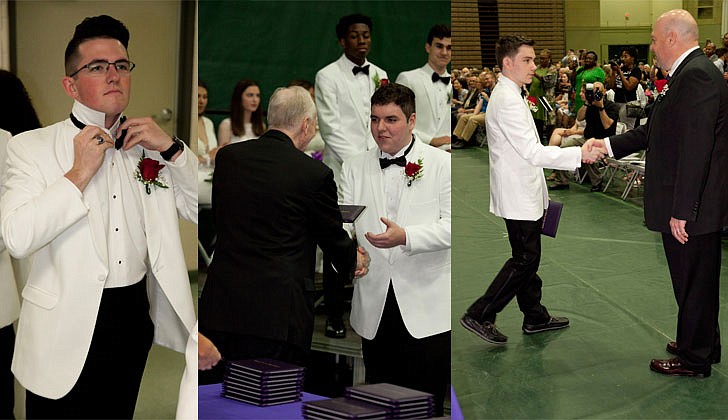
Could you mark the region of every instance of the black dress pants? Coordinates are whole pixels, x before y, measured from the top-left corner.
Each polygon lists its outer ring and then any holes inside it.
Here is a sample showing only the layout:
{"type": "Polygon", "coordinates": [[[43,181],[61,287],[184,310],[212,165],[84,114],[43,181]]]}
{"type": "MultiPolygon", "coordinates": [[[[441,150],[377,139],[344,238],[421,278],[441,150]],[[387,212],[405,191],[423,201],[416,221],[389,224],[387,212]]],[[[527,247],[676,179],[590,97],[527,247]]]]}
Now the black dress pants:
{"type": "Polygon", "coordinates": [[[690,235],[688,242],[682,245],[669,233],[662,233],[662,238],[672,281],[674,293],[678,307],[678,316],[676,341],[680,360],[688,367],[699,372],[708,372],[711,368],[710,360],[718,357],[721,351],[718,321],[719,305],[719,283],[721,259],[721,236],[719,232],[702,235],[690,235]]]}
{"type": "Polygon", "coordinates": [[[143,280],[131,286],[104,289],[91,343],[80,377],[69,393],[58,400],[48,399],[26,390],[26,413],[28,419],[132,419],[142,377],[153,338],[154,326],[149,315],[149,305],[146,289],[146,281],[143,280]]]}
{"type": "Polygon", "coordinates": [[[14,377],[11,371],[11,364],[13,356],[15,334],[12,323],[8,326],[0,328],[0,419],[14,419],[14,377]]]}
{"type": "Polygon", "coordinates": [[[377,333],[373,340],[362,339],[363,354],[366,371],[366,381],[371,384],[385,382],[434,394],[435,417],[442,416],[445,396],[450,384],[450,331],[419,339],[410,335],[403,321],[391,283],[390,284],[385,305],[377,333]]]}
{"type": "Polygon", "coordinates": [[[469,316],[482,323],[488,321],[494,323],[498,313],[502,311],[511,300],[516,296],[521,311],[524,315],[524,323],[533,324],[538,324],[548,321],[549,315],[547,310],[541,303],[541,295],[542,281],[537,273],[540,261],[541,249],[540,239],[542,224],[542,218],[536,221],[528,221],[504,219],[506,224],[510,244],[512,251],[512,256],[503,266],[484,294],[471,305],[466,312],[469,316]]]}

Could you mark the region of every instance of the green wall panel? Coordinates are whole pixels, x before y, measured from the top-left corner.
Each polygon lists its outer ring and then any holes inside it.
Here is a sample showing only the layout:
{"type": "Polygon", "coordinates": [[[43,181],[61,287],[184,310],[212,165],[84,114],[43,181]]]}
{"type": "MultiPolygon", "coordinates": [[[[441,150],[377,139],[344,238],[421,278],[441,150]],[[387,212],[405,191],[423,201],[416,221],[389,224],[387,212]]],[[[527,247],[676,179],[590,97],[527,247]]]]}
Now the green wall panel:
{"type": "MultiPolygon", "coordinates": [[[[335,26],[341,16],[358,12],[373,18],[372,47],[368,58],[386,71],[392,80],[401,72],[421,66],[427,59],[424,49],[427,33],[432,25],[450,22],[450,1],[199,1],[199,77],[208,84],[210,91],[208,110],[221,111],[229,109],[230,96],[237,81],[246,78],[256,80],[261,86],[264,108],[275,88],[287,85],[292,79],[305,79],[313,82],[317,71],[338,58],[342,52],[335,35],[335,26]]],[[[225,115],[210,115],[217,124],[225,115]]]]}

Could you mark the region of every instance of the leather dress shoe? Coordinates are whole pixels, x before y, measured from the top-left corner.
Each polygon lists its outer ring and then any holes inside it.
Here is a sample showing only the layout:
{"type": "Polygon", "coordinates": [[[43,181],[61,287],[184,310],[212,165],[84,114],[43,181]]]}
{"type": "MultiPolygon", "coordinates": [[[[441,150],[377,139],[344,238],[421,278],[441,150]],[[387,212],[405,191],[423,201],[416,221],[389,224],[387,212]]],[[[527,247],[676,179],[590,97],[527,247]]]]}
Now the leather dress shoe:
{"type": "Polygon", "coordinates": [[[678,357],[670,359],[652,359],[650,363],[650,369],[655,372],[671,376],[676,376],[697,377],[702,378],[709,377],[711,373],[709,369],[705,372],[696,371],[688,368],[683,365],[678,357]]]}
{"type": "Polygon", "coordinates": [[[326,323],[325,336],[339,339],[346,337],[346,328],[343,319],[340,317],[331,317],[327,319],[326,323]]]}
{"type": "Polygon", "coordinates": [[[473,147],[474,145],[469,142],[463,140],[459,140],[451,145],[452,150],[453,149],[464,149],[473,147]]]}
{"type": "Polygon", "coordinates": [[[507,343],[507,337],[498,331],[495,325],[491,322],[487,321],[482,324],[473,318],[466,314],[461,318],[460,322],[463,327],[475,334],[482,339],[492,344],[503,345],[507,343]]]}
{"type": "Polygon", "coordinates": [[[603,184],[601,181],[600,183],[591,187],[590,192],[598,192],[602,191],[603,185],[603,184]]]}
{"type": "Polygon", "coordinates": [[[548,189],[551,190],[561,190],[570,189],[569,184],[554,184],[556,185],[549,186],[548,189]]]}
{"type": "MultiPolygon", "coordinates": [[[[678,354],[678,347],[676,342],[674,341],[669,341],[666,347],[666,351],[669,353],[677,356],[678,354]]],[[[710,355],[712,356],[708,359],[714,364],[719,364],[721,360],[720,354],[716,355],[710,355]]]]}
{"type": "Polygon", "coordinates": [[[523,333],[528,335],[553,330],[561,329],[565,328],[569,326],[569,322],[568,318],[564,317],[557,317],[551,316],[547,322],[540,324],[528,324],[524,323],[522,327],[523,333]]]}

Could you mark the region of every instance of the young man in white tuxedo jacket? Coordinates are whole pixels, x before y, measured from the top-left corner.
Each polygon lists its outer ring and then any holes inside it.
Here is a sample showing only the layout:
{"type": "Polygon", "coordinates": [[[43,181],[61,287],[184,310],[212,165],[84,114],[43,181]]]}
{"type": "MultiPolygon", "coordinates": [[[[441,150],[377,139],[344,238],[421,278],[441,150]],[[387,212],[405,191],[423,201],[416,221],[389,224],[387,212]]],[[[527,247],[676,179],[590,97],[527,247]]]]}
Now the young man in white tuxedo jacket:
{"type": "MultiPolygon", "coordinates": [[[[341,186],[341,167],[343,161],[359,153],[372,149],[375,144],[370,132],[370,98],[377,88],[388,81],[386,72],[366,59],[371,47],[371,32],[374,26],[370,17],[360,14],[352,14],[340,18],[336,28],[336,34],[343,51],[340,58],[317,72],[315,83],[315,99],[320,132],[325,144],[323,162],[332,169],[336,185],[341,186]]],[[[336,275],[330,268],[332,266],[330,256],[324,254],[324,299],[328,317],[325,335],[335,338],[344,338],[346,332],[342,319],[344,310],[343,286],[337,286],[336,275]]],[[[338,187],[338,198],[341,202],[341,189],[338,187]]]]}
{"type": "Polygon", "coordinates": [[[417,115],[414,133],[418,139],[433,146],[448,150],[451,142],[450,115],[450,101],[452,94],[452,89],[450,85],[451,78],[446,69],[451,60],[451,54],[452,44],[450,26],[440,24],[432,27],[428,34],[425,49],[428,54],[428,62],[423,66],[413,70],[400,73],[395,81],[410,88],[415,94],[417,115]]]}
{"type": "Polygon", "coordinates": [[[367,383],[387,382],[431,393],[435,396],[436,415],[442,415],[442,406],[450,377],[450,271],[451,263],[450,154],[415,139],[413,132],[416,122],[414,93],[404,85],[390,84],[377,90],[372,98],[371,130],[378,147],[344,162],[342,177],[343,203],[367,206],[354,224],[359,245],[364,247],[372,259],[366,276],[355,280],[350,323],[362,339],[367,383]]]}
{"type": "Polygon", "coordinates": [[[23,291],[12,370],[26,390],[26,413],[28,418],[132,418],[142,375],[152,341],[182,352],[195,322],[193,304],[179,232],[178,215],[197,222],[196,157],[179,139],[168,136],[149,118],[122,118],[129,101],[132,64],[127,51],[129,32],[123,24],[110,16],[97,16],[80,22],[66,50],[63,89],[74,101],[70,118],[47,127],[22,133],[9,142],[7,174],[0,201],[3,239],[12,257],[30,259],[29,277],[23,291]]]}
{"type": "Polygon", "coordinates": [[[495,327],[496,316],[515,296],[524,315],[522,331],[529,334],[568,327],[569,319],[551,316],[541,301],[541,280],[537,273],[541,250],[540,239],[543,216],[548,204],[548,190],[542,168],[573,170],[580,166],[581,160],[591,164],[602,154],[596,150],[588,152],[577,147],[562,149],[556,146],[542,146],[527,101],[524,85],[530,83],[536,68],[533,41],[520,36],[508,36],[500,39],[496,45],[496,59],[503,72],[491,95],[486,115],[486,125],[489,149],[490,169],[490,212],[505,219],[512,255],[502,268],[484,294],[469,307],[460,322],[463,326],[487,342],[503,345],[508,338],[495,327]]]}

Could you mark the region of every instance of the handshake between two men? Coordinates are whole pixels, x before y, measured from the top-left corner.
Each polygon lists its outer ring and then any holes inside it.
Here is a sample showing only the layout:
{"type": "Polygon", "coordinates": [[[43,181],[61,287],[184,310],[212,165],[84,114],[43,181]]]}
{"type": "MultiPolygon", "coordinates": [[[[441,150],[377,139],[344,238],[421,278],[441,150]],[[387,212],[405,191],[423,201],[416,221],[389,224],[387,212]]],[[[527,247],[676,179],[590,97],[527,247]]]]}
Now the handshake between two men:
{"type": "Polygon", "coordinates": [[[591,138],[582,145],[581,149],[582,162],[588,164],[592,164],[608,155],[608,150],[605,142],[603,139],[599,139],[591,138]]]}

